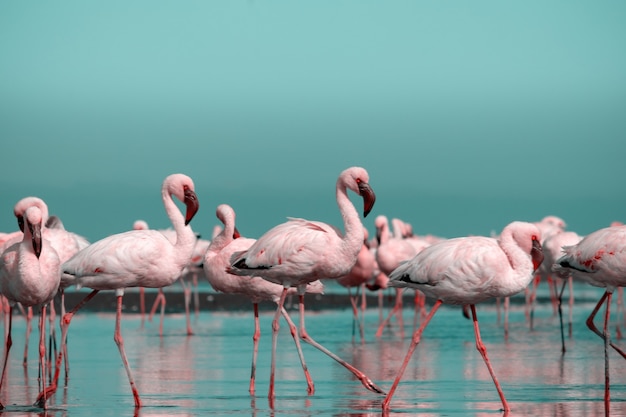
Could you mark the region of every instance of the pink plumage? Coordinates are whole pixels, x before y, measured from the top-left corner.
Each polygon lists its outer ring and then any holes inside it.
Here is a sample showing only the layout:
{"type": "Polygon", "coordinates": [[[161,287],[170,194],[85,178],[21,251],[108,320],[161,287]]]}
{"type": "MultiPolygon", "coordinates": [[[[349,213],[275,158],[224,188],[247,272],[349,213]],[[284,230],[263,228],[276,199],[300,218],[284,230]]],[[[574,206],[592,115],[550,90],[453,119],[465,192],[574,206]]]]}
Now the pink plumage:
{"type": "Polygon", "coordinates": [[[417,345],[426,326],[441,304],[457,304],[470,306],[474,324],[477,347],[491,374],[505,411],[510,410],[499,383],[492,368],[480,336],[475,304],[496,297],[505,297],[513,295],[524,289],[533,278],[533,274],[543,260],[541,245],[541,232],[534,224],[523,222],[513,222],[504,228],[499,239],[476,236],[458,238],[446,240],[427,247],[410,260],[401,265],[389,275],[389,285],[395,287],[405,287],[417,289],[436,301],[431,311],[414,335],[405,359],[383,404],[383,410],[388,410],[392,396],[417,345]]]}

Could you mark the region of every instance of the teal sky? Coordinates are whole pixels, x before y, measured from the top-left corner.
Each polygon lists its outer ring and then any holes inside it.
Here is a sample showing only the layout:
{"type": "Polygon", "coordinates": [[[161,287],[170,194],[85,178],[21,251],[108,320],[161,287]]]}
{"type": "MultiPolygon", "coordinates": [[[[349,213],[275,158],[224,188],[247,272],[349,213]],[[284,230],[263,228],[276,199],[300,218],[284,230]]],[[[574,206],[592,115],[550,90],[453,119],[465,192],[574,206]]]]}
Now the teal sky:
{"type": "Polygon", "coordinates": [[[333,188],[338,172],[351,165],[366,166],[379,199],[374,213],[410,220],[417,232],[451,235],[489,232],[512,220],[538,220],[545,214],[561,215],[577,232],[586,233],[625,218],[626,134],[626,3],[622,1],[396,1],[93,1],[38,2],[10,0],[0,2],[0,231],[15,230],[11,207],[22,196],[40,194],[71,229],[93,239],[128,228],[135,218],[145,217],[151,225],[167,227],[159,200],[160,181],[171,172],[183,172],[195,178],[203,210],[196,228],[208,233],[215,222],[214,209],[219,203],[232,203],[253,238],[289,215],[337,222],[333,188]]]}

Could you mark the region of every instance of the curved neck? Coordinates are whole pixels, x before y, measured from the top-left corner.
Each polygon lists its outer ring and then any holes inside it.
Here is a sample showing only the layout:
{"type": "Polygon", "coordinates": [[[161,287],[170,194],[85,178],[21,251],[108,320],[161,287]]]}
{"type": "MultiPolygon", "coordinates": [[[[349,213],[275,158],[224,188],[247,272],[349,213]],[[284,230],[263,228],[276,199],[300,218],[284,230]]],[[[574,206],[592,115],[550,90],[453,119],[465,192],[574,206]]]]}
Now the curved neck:
{"type": "Polygon", "coordinates": [[[532,274],[533,270],[532,260],[529,253],[527,253],[522,249],[514,238],[511,230],[504,229],[501,234],[499,241],[499,245],[508,258],[509,263],[513,270],[521,274],[532,274]]]}
{"type": "Polygon", "coordinates": [[[364,238],[363,226],[358,213],[348,196],[346,187],[342,185],[338,182],[336,189],[336,197],[344,225],[344,235],[342,239],[347,250],[352,251],[358,254],[362,245],[364,238]]]}
{"type": "Polygon", "coordinates": [[[196,240],[196,237],[190,226],[185,225],[185,218],[177,206],[174,202],[172,196],[165,188],[162,192],[163,203],[168,217],[169,218],[176,233],[176,242],[175,247],[185,247],[189,246],[192,250],[196,240]]]}

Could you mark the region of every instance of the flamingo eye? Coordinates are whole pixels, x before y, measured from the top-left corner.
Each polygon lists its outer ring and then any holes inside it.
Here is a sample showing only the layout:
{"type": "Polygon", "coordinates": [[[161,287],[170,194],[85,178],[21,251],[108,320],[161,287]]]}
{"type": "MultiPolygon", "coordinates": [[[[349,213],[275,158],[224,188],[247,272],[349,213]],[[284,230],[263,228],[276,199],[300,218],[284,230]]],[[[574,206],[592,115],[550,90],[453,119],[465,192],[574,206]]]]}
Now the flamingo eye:
{"type": "Polygon", "coordinates": [[[359,184],[363,181],[359,178],[356,178],[357,185],[358,184],[359,184]]]}
{"type": "Polygon", "coordinates": [[[539,238],[535,235],[532,235],[531,239],[534,241],[537,241],[538,239],[539,238]]]}

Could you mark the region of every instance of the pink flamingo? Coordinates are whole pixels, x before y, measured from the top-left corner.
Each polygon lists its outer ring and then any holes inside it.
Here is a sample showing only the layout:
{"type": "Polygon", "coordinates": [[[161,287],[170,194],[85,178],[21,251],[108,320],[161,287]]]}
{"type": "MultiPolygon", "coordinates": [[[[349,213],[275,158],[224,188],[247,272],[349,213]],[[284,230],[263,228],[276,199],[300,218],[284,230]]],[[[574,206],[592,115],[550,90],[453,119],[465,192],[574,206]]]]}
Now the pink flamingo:
{"type": "MultiPolygon", "coordinates": [[[[420,250],[414,243],[402,237],[402,228],[398,221],[394,219],[398,230],[394,229],[393,237],[389,227],[387,217],[383,215],[379,215],[375,220],[376,232],[379,243],[376,252],[376,260],[380,270],[387,275],[397,268],[401,263],[410,259],[417,254],[420,250]]],[[[379,326],[376,333],[376,337],[381,337],[385,327],[392,317],[397,314],[399,322],[400,330],[403,331],[402,310],[402,289],[396,288],[396,301],[394,307],[389,313],[387,317],[379,326]]],[[[420,247],[423,248],[430,245],[426,242],[420,247]]]]}
{"type": "MultiPolygon", "coordinates": [[[[12,303],[5,321],[8,330],[0,380],[0,387],[4,379],[9,352],[12,344],[11,331],[13,304],[18,303],[27,307],[37,306],[40,310],[39,330],[40,334],[39,345],[39,357],[42,374],[43,391],[46,391],[45,385],[46,365],[45,331],[46,307],[57,293],[60,282],[60,258],[49,242],[42,234],[42,229],[46,227],[41,210],[35,206],[27,208],[22,218],[23,236],[22,241],[11,246],[2,253],[0,264],[0,292],[12,303]]],[[[37,403],[46,409],[46,395],[41,402],[37,403]]]]}
{"type": "MultiPolygon", "coordinates": [[[[258,352],[258,345],[260,337],[260,331],[258,305],[261,301],[268,301],[279,302],[283,287],[279,285],[256,276],[239,276],[227,273],[226,269],[230,266],[230,259],[233,254],[249,249],[256,240],[241,237],[235,226],[235,212],[228,204],[220,204],[216,210],[216,216],[224,224],[224,228],[218,235],[214,237],[204,257],[203,268],[207,279],[213,288],[217,291],[225,293],[238,294],[248,297],[253,302],[254,316],[253,352],[249,390],[250,394],[254,396],[255,390],[256,363],[258,352]]],[[[314,386],[304,359],[297,333],[297,328],[283,306],[281,313],[288,324],[298,352],[307,383],[307,390],[309,394],[314,394],[314,386]]],[[[319,280],[307,284],[306,293],[323,293],[323,285],[319,280]]],[[[289,293],[295,293],[295,288],[291,288],[289,293]]],[[[274,380],[273,374],[269,379],[274,380]]]]}
{"type": "MultiPolygon", "coordinates": [[[[161,191],[164,207],[176,233],[176,240],[174,244],[158,230],[133,230],[109,236],[92,244],[76,254],[62,266],[62,279],[69,285],[94,289],[75,308],[64,316],[62,331],[65,335],[73,314],[101,290],[116,290],[117,306],[114,339],[117,346],[129,380],[136,408],[141,407],[141,401],[125,351],[121,328],[122,300],[125,288],[134,287],[159,288],[170,285],[179,277],[191,258],[196,240],[196,235],[188,224],[200,208],[192,179],[183,174],[173,174],[165,178],[161,191]],[[173,196],[186,205],[186,216],[182,214],[174,201],[173,196]]],[[[56,390],[56,382],[58,375],[59,358],[57,358],[57,370],[52,388],[56,390]]]]}
{"type": "MultiPolygon", "coordinates": [[[[283,285],[283,289],[273,321],[272,356],[271,374],[274,374],[276,349],[280,315],[290,287],[297,287],[299,296],[300,328],[300,338],[331,357],[355,375],[367,389],[379,393],[384,392],[377,386],[362,372],[346,362],[311,338],[305,329],[304,310],[304,295],[307,284],[321,278],[333,279],[347,274],[354,265],[364,240],[363,227],[359,216],[347,193],[348,188],[364,199],[364,217],[369,213],[375,203],[375,195],[368,182],[369,176],[366,170],[360,167],[353,167],[342,171],[336,183],[336,198],[344,224],[345,233],[341,233],[337,228],[322,222],[294,218],[271,229],[262,236],[247,250],[240,254],[235,254],[231,260],[230,272],[237,275],[259,276],[269,281],[283,285]]],[[[272,407],[274,396],[273,385],[270,384],[269,400],[272,407]]]]}
{"type": "MultiPolygon", "coordinates": [[[[42,229],[43,236],[50,244],[59,257],[61,264],[69,259],[76,253],[89,245],[89,241],[85,238],[75,233],[66,230],[61,220],[56,216],[49,216],[49,210],[47,205],[40,197],[30,196],[21,199],[14,205],[14,214],[17,220],[20,230],[24,231],[24,214],[29,207],[35,206],[40,210],[42,217],[42,222],[46,225],[42,229]]],[[[28,340],[28,336],[30,332],[30,320],[32,317],[32,309],[30,306],[26,314],[27,322],[27,328],[24,352],[24,364],[27,364],[28,340]]],[[[64,288],[60,285],[59,292],[61,303],[62,315],[64,312],[64,288]]],[[[54,307],[54,303],[50,303],[50,321],[53,323],[55,312],[54,307]]],[[[65,358],[65,371],[67,376],[69,372],[69,364],[66,351],[64,356],[65,358]]],[[[54,339],[55,335],[54,326],[51,325],[50,334],[54,339]]],[[[61,341],[61,348],[66,350],[67,346],[65,342],[61,341]]]]}
{"type": "MultiPolygon", "coordinates": [[[[368,232],[364,227],[364,241],[357,257],[357,261],[348,274],[341,277],[337,278],[337,283],[343,287],[347,288],[349,297],[353,311],[353,325],[358,323],[361,340],[362,344],[365,340],[364,331],[363,314],[366,308],[365,289],[365,284],[371,281],[374,276],[376,269],[376,261],[375,256],[368,246],[368,232]],[[359,320],[358,303],[359,292],[361,295],[361,317],[359,320]],[[352,297],[352,288],[356,288],[356,295],[352,297]]],[[[354,337],[354,325],[353,327],[353,339],[354,337]]]]}
{"type": "Polygon", "coordinates": [[[488,358],[486,349],[481,339],[476,313],[475,304],[495,297],[504,297],[513,295],[523,290],[532,280],[534,272],[543,260],[540,230],[531,223],[513,222],[504,228],[499,239],[475,236],[450,239],[433,245],[425,249],[391,273],[389,285],[394,287],[419,289],[428,297],[436,300],[429,314],[414,333],[410,347],[389,392],[382,405],[384,413],[389,410],[391,399],[408,364],[425,328],[441,304],[469,305],[472,313],[477,349],[481,354],[494,382],[505,411],[510,409],[488,358]]]}
{"type": "Polygon", "coordinates": [[[554,271],[562,273],[568,273],[575,277],[583,280],[594,286],[605,288],[605,292],[588,318],[586,323],[589,328],[604,340],[605,368],[605,392],[604,399],[606,416],[610,413],[610,387],[608,345],[612,347],[625,359],[626,355],[622,350],[612,343],[609,330],[610,307],[612,295],[616,288],[626,286],[626,226],[614,226],[598,230],[586,236],[575,245],[563,247],[564,255],[558,259],[553,266],[554,271]],[[595,316],[603,303],[606,303],[603,332],[599,331],[594,323],[595,316]]]}

